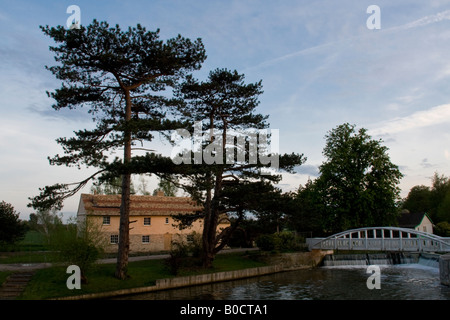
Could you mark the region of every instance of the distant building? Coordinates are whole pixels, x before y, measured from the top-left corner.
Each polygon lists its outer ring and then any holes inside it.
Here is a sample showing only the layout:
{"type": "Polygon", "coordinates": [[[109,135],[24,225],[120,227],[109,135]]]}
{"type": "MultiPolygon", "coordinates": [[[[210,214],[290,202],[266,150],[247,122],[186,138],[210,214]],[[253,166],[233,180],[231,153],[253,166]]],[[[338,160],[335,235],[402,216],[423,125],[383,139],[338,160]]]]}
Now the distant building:
{"type": "MultiPolygon", "coordinates": [[[[143,195],[131,195],[130,222],[130,252],[154,252],[170,250],[172,240],[191,241],[194,232],[202,235],[203,227],[203,220],[199,219],[193,223],[191,227],[186,229],[181,230],[174,225],[173,215],[193,213],[202,209],[198,206],[191,199],[186,197],[166,197],[161,191],[157,196],[143,195]]],[[[107,241],[108,245],[106,251],[113,252],[118,250],[121,195],[113,195],[81,194],[77,215],[78,221],[84,221],[87,219],[99,226],[107,241]]],[[[226,222],[219,225],[218,229],[224,228],[230,226],[226,222]]]]}
{"type": "Polygon", "coordinates": [[[419,231],[425,232],[433,234],[433,224],[429,216],[425,213],[411,213],[407,210],[403,210],[400,217],[398,220],[399,227],[414,229],[414,230],[419,231]]]}

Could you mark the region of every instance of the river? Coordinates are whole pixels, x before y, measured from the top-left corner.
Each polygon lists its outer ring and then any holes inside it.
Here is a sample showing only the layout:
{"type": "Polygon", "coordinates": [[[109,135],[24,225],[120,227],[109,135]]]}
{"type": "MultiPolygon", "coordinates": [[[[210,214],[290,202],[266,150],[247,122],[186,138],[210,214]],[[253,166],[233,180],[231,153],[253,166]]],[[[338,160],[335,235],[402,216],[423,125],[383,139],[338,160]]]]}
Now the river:
{"type": "Polygon", "coordinates": [[[413,264],[405,264],[401,265],[380,265],[380,288],[368,289],[367,282],[372,273],[367,273],[367,266],[341,266],[321,267],[309,270],[299,270],[240,280],[149,293],[122,297],[120,299],[147,300],[374,300],[450,300],[450,288],[439,283],[439,268],[413,264]]]}

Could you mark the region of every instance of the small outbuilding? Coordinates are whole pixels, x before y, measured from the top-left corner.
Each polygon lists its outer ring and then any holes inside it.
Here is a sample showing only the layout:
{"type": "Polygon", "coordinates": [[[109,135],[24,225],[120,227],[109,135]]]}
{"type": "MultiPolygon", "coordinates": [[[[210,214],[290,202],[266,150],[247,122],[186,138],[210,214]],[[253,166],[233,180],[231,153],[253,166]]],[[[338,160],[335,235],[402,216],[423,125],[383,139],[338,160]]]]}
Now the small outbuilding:
{"type": "Polygon", "coordinates": [[[398,220],[398,226],[400,227],[413,229],[417,231],[427,232],[433,234],[433,223],[429,216],[425,213],[421,213],[417,212],[416,213],[412,213],[407,210],[403,210],[398,220]]]}

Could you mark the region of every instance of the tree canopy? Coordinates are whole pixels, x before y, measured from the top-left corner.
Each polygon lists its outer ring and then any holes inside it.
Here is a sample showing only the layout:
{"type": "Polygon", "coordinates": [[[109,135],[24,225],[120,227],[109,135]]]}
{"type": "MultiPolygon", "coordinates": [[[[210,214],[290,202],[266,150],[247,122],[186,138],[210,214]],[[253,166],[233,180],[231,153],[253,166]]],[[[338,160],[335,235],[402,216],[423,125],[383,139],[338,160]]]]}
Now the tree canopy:
{"type": "Polygon", "coordinates": [[[449,178],[442,174],[435,173],[431,180],[431,187],[423,185],[417,185],[412,187],[404,201],[402,207],[409,210],[411,212],[416,212],[427,213],[434,223],[446,222],[450,222],[450,178],[449,178]]]}
{"type": "Polygon", "coordinates": [[[12,244],[24,237],[26,229],[25,225],[20,221],[19,217],[19,213],[15,211],[14,207],[10,204],[3,201],[0,204],[0,244],[12,244]]]}
{"type": "Polygon", "coordinates": [[[367,134],[367,130],[363,128],[356,130],[355,125],[345,124],[336,127],[325,136],[326,142],[323,152],[325,160],[319,168],[320,175],[316,180],[299,189],[297,198],[300,206],[306,210],[297,209],[297,213],[304,217],[313,216],[311,220],[320,223],[320,228],[315,227],[325,233],[333,233],[357,227],[370,226],[396,225],[398,213],[399,189],[398,185],[402,175],[397,166],[390,161],[387,147],[383,146],[381,140],[374,140],[367,134]]]}
{"type": "MultiPolygon", "coordinates": [[[[118,26],[110,27],[108,23],[94,20],[91,25],[69,30],[62,26],[52,27],[41,27],[42,31],[54,40],[60,46],[51,46],[50,50],[55,53],[55,59],[58,65],[47,67],[62,83],[61,88],[46,93],[57,102],[52,106],[55,110],[83,108],[92,116],[97,128],[90,130],[84,129],[74,132],[76,136],[67,138],[58,138],[57,142],[63,147],[64,155],[57,155],[49,159],[51,165],[82,166],[100,168],[95,175],[102,174],[108,179],[114,178],[118,173],[132,174],[132,168],[126,164],[131,161],[131,150],[135,144],[153,140],[154,131],[175,129],[179,127],[181,123],[167,119],[167,106],[172,104],[165,91],[168,86],[172,86],[189,71],[199,69],[206,56],[201,40],[192,41],[181,36],[165,41],[159,39],[159,30],[149,32],[139,24],[124,31],[118,26]],[[124,158],[109,159],[113,152],[124,148],[124,158]],[[107,174],[114,170],[113,176],[107,174]]],[[[78,184],[56,184],[41,189],[41,194],[31,199],[31,205],[35,208],[48,209],[52,207],[61,208],[65,199],[75,193],[94,177],[90,177],[78,184]]]]}
{"type": "MultiPolygon", "coordinates": [[[[192,124],[191,130],[186,134],[190,138],[193,131],[194,137],[190,149],[179,150],[183,153],[179,164],[181,175],[188,182],[181,186],[203,206],[203,211],[192,217],[180,217],[186,225],[201,217],[204,225],[202,240],[203,252],[203,266],[210,267],[216,253],[226,245],[246,213],[261,207],[261,198],[267,195],[277,193],[272,183],[278,182],[282,177],[278,174],[265,174],[260,170],[274,166],[278,169],[292,171],[294,167],[303,163],[304,159],[300,154],[281,155],[269,152],[269,135],[262,137],[259,130],[268,128],[267,117],[256,112],[262,90],[261,82],[245,84],[244,75],[225,69],[217,69],[210,72],[207,81],[201,82],[189,76],[178,88],[175,95],[184,102],[180,110],[183,120],[192,124]],[[218,224],[225,218],[232,222],[231,226],[223,230],[217,230],[218,224]],[[195,141],[195,127],[201,130],[200,141],[195,141]]],[[[279,141],[270,141],[275,144],[279,141]]]]}

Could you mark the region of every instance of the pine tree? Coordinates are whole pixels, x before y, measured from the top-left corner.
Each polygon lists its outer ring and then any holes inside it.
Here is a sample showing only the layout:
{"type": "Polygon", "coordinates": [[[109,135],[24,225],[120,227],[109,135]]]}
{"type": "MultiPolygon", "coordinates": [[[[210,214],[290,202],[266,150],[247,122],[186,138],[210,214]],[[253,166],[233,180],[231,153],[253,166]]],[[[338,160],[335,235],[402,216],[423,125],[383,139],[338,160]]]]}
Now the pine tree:
{"type": "Polygon", "coordinates": [[[31,207],[45,209],[51,207],[61,208],[64,200],[73,195],[94,177],[99,176],[100,180],[109,180],[117,176],[122,176],[119,241],[119,251],[116,272],[116,277],[120,279],[126,278],[129,247],[129,219],[131,174],[146,171],[131,164],[134,157],[132,151],[136,142],[144,143],[152,140],[154,131],[173,129],[179,127],[179,123],[167,119],[165,107],[172,102],[165,91],[169,86],[173,86],[190,71],[199,69],[206,56],[201,40],[192,41],[179,35],[166,41],[159,40],[159,31],[148,31],[139,24],[123,32],[119,26],[110,27],[107,22],[94,21],[88,26],[69,30],[61,26],[53,27],[41,26],[42,31],[58,45],[49,47],[59,65],[47,67],[62,83],[62,87],[47,95],[57,101],[53,106],[54,110],[86,108],[96,124],[94,129],[76,131],[74,137],[56,139],[64,150],[64,155],[57,155],[49,159],[51,165],[82,166],[98,168],[97,173],[74,185],[60,183],[42,188],[40,195],[31,199],[31,207]],[[110,160],[110,153],[123,148],[123,158],[110,160]]]}
{"type": "Polygon", "coordinates": [[[268,137],[258,135],[258,130],[267,129],[269,125],[266,121],[268,117],[255,112],[259,102],[258,98],[262,91],[261,81],[255,83],[245,84],[244,75],[225,69],[217,69],[210,72],[208,79],[202,83],[190,76],[179,87],[175,94],[185,103],[180,108],[183,120],[192,123],[191,132],[196,140],[195,128],[201,129],[203,141],[193,141],[194,147],[190,152],[182,152],[183,156],[178,155],[180,176],[189,182],[182,186],[204,209],[193,216],[186,215],[180,216],[181,225],[188,225],[196,219],[203,219],[202,247],[203,251],[203,267],[210,267],[215,256],[227,243],[246,213],[261,206],[261,199],[270,194],[277,193],[272,184],[281,180],[281,174],[265,174],[261,170],[276,166],[287,171],[292,171],[294,167],[304,163],[303,155],[295,154],[286,155],[272,154],[268,157],[268,137]],[[218,230],[218,224],[229,219],[232,214],[235,218],[231,226],[223,230],[218,230]]]}

